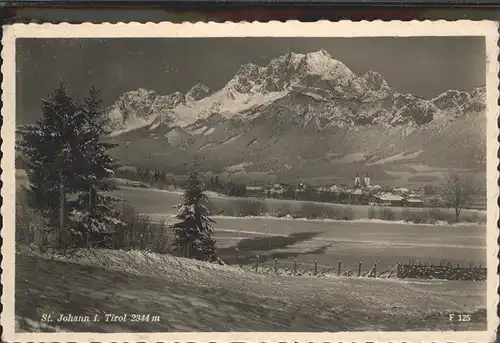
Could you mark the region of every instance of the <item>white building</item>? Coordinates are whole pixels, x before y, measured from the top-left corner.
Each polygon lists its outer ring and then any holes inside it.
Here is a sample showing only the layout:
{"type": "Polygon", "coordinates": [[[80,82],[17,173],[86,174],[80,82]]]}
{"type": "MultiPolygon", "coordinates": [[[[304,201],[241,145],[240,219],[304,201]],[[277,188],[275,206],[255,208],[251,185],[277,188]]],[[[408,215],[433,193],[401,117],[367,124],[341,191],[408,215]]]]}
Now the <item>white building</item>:
{"type": "Polygon", "coordinates": [[[409,190],[406,188],[400,187],[402,188],[398,188],[394,189],[395,192],[401,194],[405,194],[409,193],[409,190]]]}
{"type": "Polygon", "coordinates": [[[375,196],[375,199],[378,205],[393,206],[402,206],[403,202],[403,197],[400,196],[395,194],[389,193],[382,193],[384,194],[379,194],[375,196]]]}
{"type": "Polygon", "coordinates": [[[363,193],[361,189],[356,189],[351,192],[353,195],[359,195],[363,194],[363,193]]]}
{"type": "Polygon", "coordinates": [[[370,178],[368,174],[367,173],[364,179],[364,186],[366,187],[370,187],[370,178]]]}
{"type": "Polygon", "coordinates": [[[358,173],[354,179],[354,187],[360,187],[361,185],[361,177],[360,179],[359,175],[358,173]]]}
{"type": "Polygon", "coordinates": [[[340,187],[336,185],[332,185],[329,190],[332,192],[336,192],[340,190],[340,187]]]}

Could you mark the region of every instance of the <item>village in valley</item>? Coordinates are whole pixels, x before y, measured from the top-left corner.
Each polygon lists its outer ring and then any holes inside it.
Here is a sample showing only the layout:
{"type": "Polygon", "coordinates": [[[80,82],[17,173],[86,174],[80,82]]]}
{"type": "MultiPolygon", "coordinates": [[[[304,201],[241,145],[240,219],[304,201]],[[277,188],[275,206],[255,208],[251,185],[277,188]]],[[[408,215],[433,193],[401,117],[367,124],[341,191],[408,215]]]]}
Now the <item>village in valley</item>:
{"type": "Polygon", "coordinates": [[[246,186],[247,194],[259,197],[280,198],[294,200],[312,200],[348,204],[356,204],[385,206],[436,207],[445,205],[442,199],[434,192],[432,186],[424,187],[417,190],[411,190],[402,187],[398,188],[394,188],[372,184],[370,176],[367,174],[362,178],[357,174],[351,187],[345,184],[314,187],[305,183],[300,183],[296,186],[285,184],[277,184],[262,186],[246,186]]]}
{"type": "MultiPolygon", "coordinates": [[[[442,196],[442,184],[428,184],[411,188],[391,186],[387,184],[381,185],[374,183],[369,173],[357,173],[352,179],[351,185],[344,184],[313,185],[305,182],[291,183],[270,183],[262,185],[248,184],[242,181],[235,181],[230,178],[219,176],[206,176],[206,189],[221,195],[243,197],[266,198],[303,201],[311,201],[355,205],[406,207],[425,208],[445,208],[450,206],[442,196]]],[[[167,177],[165,170],[155,169],[134,169],[134,173],[126,168],[119,171],[117,175],[126,179],[129,186],[138,187],[172,189],[182,186],[184,182],[167,177]]],[[[483,193],[479,191],[466,202],[463,208],[485,210],[485,201],[483,193]]]]}

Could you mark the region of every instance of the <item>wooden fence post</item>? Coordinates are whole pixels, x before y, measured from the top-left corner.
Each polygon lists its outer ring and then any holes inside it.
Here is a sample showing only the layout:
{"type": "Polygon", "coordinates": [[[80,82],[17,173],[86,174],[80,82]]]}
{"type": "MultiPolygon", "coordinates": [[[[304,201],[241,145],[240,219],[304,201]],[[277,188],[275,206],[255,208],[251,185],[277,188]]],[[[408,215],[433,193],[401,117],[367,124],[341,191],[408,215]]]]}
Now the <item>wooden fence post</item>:
{"type": "Polygon", "coordinates": [[[390,278],[394,272],[395,270],[399,270],[399,262],[395,268],[393,268],[393,269],[388,276],[388,278],[390,278]]]}
{"type": "Polygon", "coordinates": [[[259,264],[259,255],[256,255],[256,262],[255,271],[258,272],[259,264]]]}
{"type": "Polygon", "coordinates": [[[274,273],[277,274],[278,264],[278,260],[276,257],[274,260],[274,273]]]}
{"type": "Polygon", "coordinates": [[[314,261],[314,275],[317,275],[317,261],[314,261]]]}
{"type": "Polygon", "coordinates": [[[297,260],[294,260],[293,275],[296,275],[297,267],[297,260]]]}
{"type": "Polygon", "coordinates": [[[361,275],[362,261],[359,261],[358,266],[358,277],[362,276],[361,275]]]}
{"type": "Polygon", "coordinates": [[[338,263],[338,276],[342,275],[341,274],[341,260],[339,260],[338,263]]]}

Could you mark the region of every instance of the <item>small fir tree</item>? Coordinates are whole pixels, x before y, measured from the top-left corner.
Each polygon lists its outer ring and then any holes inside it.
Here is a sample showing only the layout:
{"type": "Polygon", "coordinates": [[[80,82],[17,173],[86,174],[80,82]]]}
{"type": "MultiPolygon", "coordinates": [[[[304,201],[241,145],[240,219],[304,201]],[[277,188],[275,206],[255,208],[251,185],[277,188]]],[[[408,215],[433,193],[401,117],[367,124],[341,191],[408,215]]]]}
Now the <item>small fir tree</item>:
{"type": "Polygon", "coordinates": [[[179,205],[179,211],[177,218],[181,221],[174,225],[176,238],[174,244],[181,249],[186,257],[193,257],[197,259],[210,261],[213,262],[217,261],[215,245],[215,241],[212,237],[214,221],[209,216],[209,211],[206,205],[208,200],[207,196],[204,193],[204,186],[201,179],[198,163],[196,161],[191,164],[190,169],[187,187],[184,194],[184,199],[183,203],[179,205]]]}

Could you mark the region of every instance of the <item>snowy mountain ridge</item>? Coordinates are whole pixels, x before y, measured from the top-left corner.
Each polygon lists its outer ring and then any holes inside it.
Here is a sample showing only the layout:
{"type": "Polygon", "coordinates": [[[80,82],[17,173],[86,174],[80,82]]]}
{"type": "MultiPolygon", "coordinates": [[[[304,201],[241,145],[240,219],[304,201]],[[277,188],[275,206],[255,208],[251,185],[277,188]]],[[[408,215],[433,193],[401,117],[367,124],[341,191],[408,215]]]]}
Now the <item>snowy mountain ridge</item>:
{"type": "Polygon", "coordinates": [[[196,84],[185,94],[178,92],[168,95],[159,95],[154,90],[139,89],[125,93],[108,109],[113,135],[117,135],[142,127],[158,128],[160,125],[185,127],[214,116],[226,119],[236,118],[249,121],[272,112],[287,118],[302,121],[304,125],[312,120],[322,127],[326,126],[365,125],[381,124],[393,126],[402,125],[417,126],[426,124],[435,119],[462,116],[469,112],[483,110],[485,106],[485,88],[481,87],[470,93],[456,90],[448,90],[430,101],[408,94],[401,94],[393,90],[379,73],[370,71],[359,77],[340,61],[336,60],[325,50],[304,54],[290,53],[272,59],[267,66],[259,66],[251,63],[243,65],[227,84],[215,93],[206,85],[196,84]]]}

